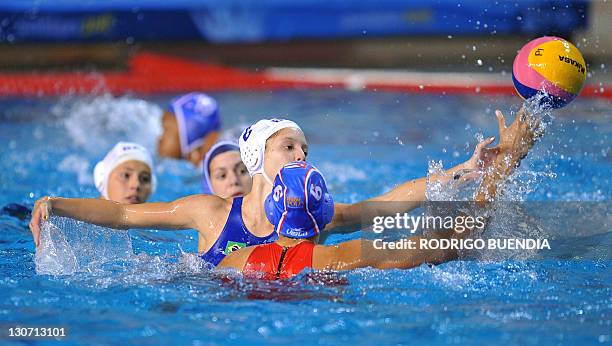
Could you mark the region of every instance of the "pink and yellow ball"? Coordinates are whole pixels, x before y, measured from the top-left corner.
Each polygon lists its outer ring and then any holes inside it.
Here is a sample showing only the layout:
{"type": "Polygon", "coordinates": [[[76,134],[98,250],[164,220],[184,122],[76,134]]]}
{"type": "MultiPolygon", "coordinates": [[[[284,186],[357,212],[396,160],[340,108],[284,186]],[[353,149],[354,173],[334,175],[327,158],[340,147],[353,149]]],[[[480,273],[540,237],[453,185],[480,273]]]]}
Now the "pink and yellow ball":
{"type": "Polygon", "coordinates": [[[586,64],[579,50],[569,42],[559,37],[542,37],[531,41],[521,48],[516,57],[513,64],[513,79],[515,87],[521,97],[528,99],[540,93],[544,93],[548,96],[544,98],[546,103],[555,108],[563,107],[573,100],[581,91],[586,77],[586,64]]]}

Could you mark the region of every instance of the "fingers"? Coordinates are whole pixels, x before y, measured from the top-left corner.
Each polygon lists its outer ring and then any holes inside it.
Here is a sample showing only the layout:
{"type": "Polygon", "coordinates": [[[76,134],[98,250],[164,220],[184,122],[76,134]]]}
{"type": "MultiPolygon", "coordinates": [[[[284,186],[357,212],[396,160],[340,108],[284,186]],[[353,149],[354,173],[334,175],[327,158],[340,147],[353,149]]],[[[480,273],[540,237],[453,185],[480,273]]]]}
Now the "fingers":
{"type": "Polygon", "coordinates": [[[32,233],[33,239],[36,247],[40,246],[39,245],[40,227],[39,229],[40,221],[40,214],[38,204],[37,204],[32,214],[31,221],[30,219],[29,227],[32,233]]]}
{"type": "Polygon", "coordinates": [[[488,146],[495,141],[495,137],[493,136],[483,140],[479,143],[478,144],[476,148],[477,151],[481,151],[484,148],[488,146]]]}
{"type": "Polygon", "coordinates": [[[33,239],[36,247],[40,246],[40,232],[41,224],[43,220],[48,220],[50,215],[50,210],[47,197],[39,200],[36,202],[34,207],[29,225],[30,230],[32,233],[33,239]]]}
{"type": "Polygon", "coordinates": [[[480,158],[482,151],[488,146],[495,140],[495,137],[490,137],[488,138],[483,140],[478,143],[475,148],[473,156],[479,158],[480,158]]]}
{"type": "Polygon", "coordinates": [[[500,110],[496,110],[495,113],[497,119],[500,135],[506,128],[505,118],[501,111],[500,110]]]}

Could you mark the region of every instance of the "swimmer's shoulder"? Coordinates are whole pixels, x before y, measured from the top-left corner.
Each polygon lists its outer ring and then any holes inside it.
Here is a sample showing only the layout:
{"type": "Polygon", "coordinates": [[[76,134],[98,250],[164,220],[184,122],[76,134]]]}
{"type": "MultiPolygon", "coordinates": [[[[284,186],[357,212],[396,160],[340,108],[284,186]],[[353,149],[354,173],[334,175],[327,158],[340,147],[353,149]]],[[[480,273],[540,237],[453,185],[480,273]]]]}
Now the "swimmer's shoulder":
{"type": "Polygon", "coordinates": [[[226,199],[219,197],[215,195],[199,194],[194,194],[196,195],[191,195],[178,199],[173,202],[178,207],[186,207],[193,208],[207,212],[213,212],[226,209],[231,208],[232,203],[232,199],[226,199]]]}
{"type": "Polygon", "coordinates": [[[211,223],[214,224],[221,222],[225,222],[232,206],[233,199],[226,199],[213,195],[200,194],[196,195],[192,195],[179,199],[174,202],[177,208],[187,208],[195,218],[197,223],[208,222],[208,226],[212,226],[211,223]]]}

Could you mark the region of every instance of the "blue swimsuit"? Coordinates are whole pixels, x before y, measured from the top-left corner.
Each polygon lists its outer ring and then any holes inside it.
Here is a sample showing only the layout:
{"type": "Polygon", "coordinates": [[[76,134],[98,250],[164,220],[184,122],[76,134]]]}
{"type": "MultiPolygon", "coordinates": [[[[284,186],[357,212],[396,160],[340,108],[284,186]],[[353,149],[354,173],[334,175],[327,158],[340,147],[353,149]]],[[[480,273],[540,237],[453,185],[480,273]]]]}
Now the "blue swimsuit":
{"type": "Polygon", "coordinates": [[[219,237],[209,250],[200,256],[203,260],[215,266],[222,261],[225,256],[234,251],[247,246],[256,245],[274,242],[278,239],[277,233],[273,231],[271,234],[265,237],[258,237],[252,234],[245,225],[241,214],[243,197],[235,197],[229,215],[225,225],[219,237]]]}

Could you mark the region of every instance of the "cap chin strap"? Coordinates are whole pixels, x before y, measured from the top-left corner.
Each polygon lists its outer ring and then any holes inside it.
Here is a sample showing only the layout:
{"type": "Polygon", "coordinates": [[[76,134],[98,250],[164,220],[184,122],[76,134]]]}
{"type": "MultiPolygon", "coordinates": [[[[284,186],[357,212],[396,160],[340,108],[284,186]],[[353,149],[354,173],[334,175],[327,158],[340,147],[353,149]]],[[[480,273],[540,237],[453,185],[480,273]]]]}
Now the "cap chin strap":
{"type": "Polygon", "coordinates": [[[262,170],[262,172],[261,172],[263,176],[267,183],[268,183],[272,186],[274,186],[274,185],[273,181],[269,178],[265,171],[266,170],[262,170]]]}

